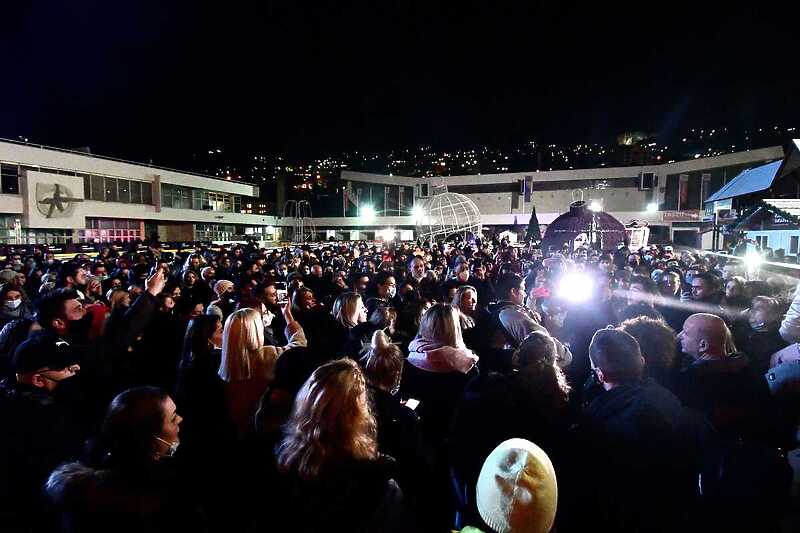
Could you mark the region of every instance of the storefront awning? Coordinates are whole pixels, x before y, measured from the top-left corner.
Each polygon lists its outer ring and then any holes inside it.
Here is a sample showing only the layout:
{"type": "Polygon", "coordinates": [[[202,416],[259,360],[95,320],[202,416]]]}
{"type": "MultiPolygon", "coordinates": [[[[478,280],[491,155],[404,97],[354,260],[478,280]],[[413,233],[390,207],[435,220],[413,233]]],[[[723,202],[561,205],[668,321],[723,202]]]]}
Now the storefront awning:
{"type": "Polygon", "coordinates": [[[783,162],[781,159],[777,161],[746,170],[738,175],[707,199],[706,203],[728,199],[737,197],[768,189],[772,186],[774,180],[783,162]]]}

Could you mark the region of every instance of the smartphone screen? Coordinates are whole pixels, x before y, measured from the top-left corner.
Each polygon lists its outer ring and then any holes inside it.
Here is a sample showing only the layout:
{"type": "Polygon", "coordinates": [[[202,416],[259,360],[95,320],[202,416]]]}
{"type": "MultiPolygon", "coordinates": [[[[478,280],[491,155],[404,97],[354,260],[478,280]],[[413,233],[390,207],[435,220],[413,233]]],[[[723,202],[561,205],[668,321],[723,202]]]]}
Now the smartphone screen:
{"type": "Polygon", "coordinates": [[[418,406],[420,402],[421,401],[411,398],[409,398],[405,403],[406,407],[411,408],[409,409],[415,410],[418,406]]]}

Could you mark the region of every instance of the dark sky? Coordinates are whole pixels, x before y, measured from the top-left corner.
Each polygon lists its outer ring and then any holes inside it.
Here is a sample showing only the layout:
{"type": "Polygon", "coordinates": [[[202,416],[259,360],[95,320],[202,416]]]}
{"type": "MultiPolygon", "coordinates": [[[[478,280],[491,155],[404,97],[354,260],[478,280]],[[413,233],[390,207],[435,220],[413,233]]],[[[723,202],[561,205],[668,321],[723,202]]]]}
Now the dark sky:
{"type": "Polygon", "coordinates": [[[778,120],[787,124],[800,116],[797,14],[752,1],[749,8],[727,3],[709,7],[697,0],[684,9],[673,2],[641,2],[624,7],[609,7],[607,2],[500,2],[375,1],[358,4],[340,2],[213,2],[150,0],[119,2],[104,0],[20,1],[6,4],[0,34],[0,135],[67,147],[90,146],[94,152],[177,165],[194,151],[219,146],[317,156],[344,150],[428,144],[445,147],[537,139],[559,142],[607,141],[628,128],[668,135],[676,128],[697,125],[751,126],[778,120]]]}

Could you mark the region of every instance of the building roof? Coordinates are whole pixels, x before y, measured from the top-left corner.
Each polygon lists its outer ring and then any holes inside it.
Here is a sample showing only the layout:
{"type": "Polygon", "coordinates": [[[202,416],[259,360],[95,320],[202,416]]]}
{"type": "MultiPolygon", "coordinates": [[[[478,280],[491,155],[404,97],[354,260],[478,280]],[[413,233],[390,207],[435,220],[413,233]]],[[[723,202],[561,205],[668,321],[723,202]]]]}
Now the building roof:
{"type": "Polygon", "coordinates": [[[706,203],[716,201],[737,197],[768,189],[770,188],[783,162],[784,161],[780,160],[743,171],[706,200],[706,203]]]}
{"type": "Polygon", "coordinates": [[[742,231],[764,229],[794,229],[800,226],[800,205],[791,205],[790,202],[800,203],[800,200],[766,200],[759,202],[744,213],[734,222],[726,226],[726,231],[742,231]]]}

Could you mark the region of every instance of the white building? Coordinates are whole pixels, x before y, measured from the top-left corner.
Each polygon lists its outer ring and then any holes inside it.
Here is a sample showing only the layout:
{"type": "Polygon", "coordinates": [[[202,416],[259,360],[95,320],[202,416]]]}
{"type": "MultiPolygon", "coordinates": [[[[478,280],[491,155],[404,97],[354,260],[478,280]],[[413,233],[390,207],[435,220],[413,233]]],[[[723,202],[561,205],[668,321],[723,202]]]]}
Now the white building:
{"type": "Polygon", "coordinates": [[[381,175],[344,171],[342,175],[348,200],[342,200],[343,217],[314,218],[317,230],[337,230],[343,235],[360,229],[362,238],[370,236],[370,231],[388,228],[412,228],[414,224],[411,211],[416,200],[427,197],[446,187],[448,191],[464,194],[476,203],[481,213],[483,225],[501,228],[517,225],[521,230],[527,224],[534,205],[541,225],[545,226],[568,209],[571,202],[581,196],[588,202],[596,202],[598,207],[614,216],[625,224],[633,221],[648,222],[651,242],[673,242],[699,248],[711,248],[710,226],[703,223],[704,200],[745,169],[784,158],[783,147],[776,146],[761,149],[656,165],[550,171],[420,178],[381,175]],[[378,216],[368,222],[359,216],[359,209],[368,204],[378,216]]]}
{"type": "Polygon", "coordinates": [[[263,234],[267,227],[275,224],[274,217],[241,213],[241,205],[258,197],[258,187],[249,184],[90,155],[77,152],[4,141],[0,145],[0,243],[15,244],[52,243],[56,244],[128,241],[147,238],[156,232],[163,241],[229,240],[248,234],[263,234]]]}

